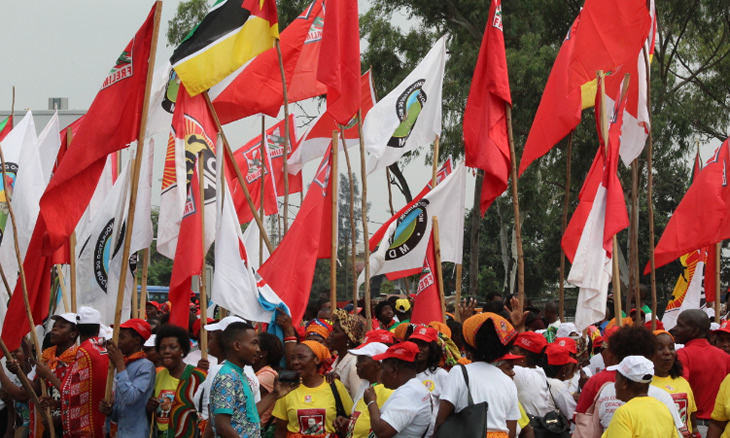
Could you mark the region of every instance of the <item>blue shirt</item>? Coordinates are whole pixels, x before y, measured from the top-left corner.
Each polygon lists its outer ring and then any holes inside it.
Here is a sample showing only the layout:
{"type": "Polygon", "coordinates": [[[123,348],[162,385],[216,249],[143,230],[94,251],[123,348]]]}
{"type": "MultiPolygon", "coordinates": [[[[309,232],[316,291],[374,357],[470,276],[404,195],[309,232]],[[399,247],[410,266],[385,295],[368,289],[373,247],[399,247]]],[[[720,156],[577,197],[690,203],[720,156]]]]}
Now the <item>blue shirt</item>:
{"type": "Polygon", "coordinates": [[[213,381],[210,396],[209,407],[211,416],[210,420],[215,436],[219,436],[215,430],[215,415],[222,414],[231,416],[231,425],[240,437],[261,438],[260,422],[251,390],[242,368],[226,360],[213,381]]]}
{"type": "Polygon", "coordinates": [[[142,358],[129,363],[123,371],[117,373],[115,377],[116,386],[112,411],[110,418],[117,423],[117,438],[136,438],[149,436],[149,421],[147,421],[146,410],[147,401],[151,398],[154,388],[156,373],[154,364],[149,360],[142,358]]]}

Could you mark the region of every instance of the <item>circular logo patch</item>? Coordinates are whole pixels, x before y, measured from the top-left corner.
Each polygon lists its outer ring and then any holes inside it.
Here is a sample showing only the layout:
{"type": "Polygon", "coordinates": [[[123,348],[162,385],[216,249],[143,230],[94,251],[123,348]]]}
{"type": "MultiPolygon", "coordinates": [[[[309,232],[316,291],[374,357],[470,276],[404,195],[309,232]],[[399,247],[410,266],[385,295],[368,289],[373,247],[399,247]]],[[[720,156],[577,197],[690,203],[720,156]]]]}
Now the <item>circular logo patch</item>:
{"type": "Polygon", "coordinates": [[[428,200],[422,199],[415,204],[409,209],[399,218],[395,233],[390,242],[390,246],[386,253],[386,260],[395,260],[408,254],[422,239],[425,236],[428,223],[428,216],[425,208],[430,204],[428,200]]]}
{"type": "Polygon", "coordinates": [[[401,123],[396,129],[387,145],[395,148],[403,148],[412,131],[414,125],[427,100],[427,96],[422,87],[426,79],[420,79],[408,86],[396,101],[396,113],[401,123]]]}

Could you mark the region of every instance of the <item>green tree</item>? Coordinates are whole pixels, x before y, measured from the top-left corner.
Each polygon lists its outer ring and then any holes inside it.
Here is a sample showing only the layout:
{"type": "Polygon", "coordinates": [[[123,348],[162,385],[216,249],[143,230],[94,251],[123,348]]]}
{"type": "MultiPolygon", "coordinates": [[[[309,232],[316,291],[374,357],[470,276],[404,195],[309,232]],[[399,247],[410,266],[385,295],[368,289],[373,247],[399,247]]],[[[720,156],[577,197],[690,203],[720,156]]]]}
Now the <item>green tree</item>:
{"type": "Polygon", "coordinates": [[[166,32],[167,46],[178,46],[185,38],[188,34],[205,16],[209,9],[207,0],[187,0],[179,3],[177,9],[176,15],[172,19],[168,21],[168,28],[166,32]]]}

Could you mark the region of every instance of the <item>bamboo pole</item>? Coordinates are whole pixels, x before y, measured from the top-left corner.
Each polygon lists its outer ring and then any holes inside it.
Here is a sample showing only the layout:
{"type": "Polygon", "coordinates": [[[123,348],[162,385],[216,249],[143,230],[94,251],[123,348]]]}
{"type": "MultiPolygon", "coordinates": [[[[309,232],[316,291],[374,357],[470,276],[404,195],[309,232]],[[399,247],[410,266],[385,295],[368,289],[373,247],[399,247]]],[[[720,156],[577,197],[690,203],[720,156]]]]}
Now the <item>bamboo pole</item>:
{"type": "Polygon", "coordinates": [[[205,166],[204,149],[199,153],[198,162],[199,201],[199,207],[201,226],[202,269],[199,277],[200,289],[200,343],[201,359],[208,360],[208,341],[207,332],[205,328],[207,321],[207,308],[208,304],[206,286],[206,255],[207,251],[205,237],[205,166]]]}
{"type": "Polygon", "coordinates": [[[349,211],[351,234],[351,255],[353,282],[353,303],[354,309],[357,309],[358,296],[356,258],[356,247],[357,243],[356,234],[356,225],[354,211],[354,205],[355,201],[354,192],[354,182],[352,168],[343,128],[340,125],[340,138],[343,145],[343,149],[347,168],[349,185],[349,192],[350,200],[349,211]]]}
{"type": "Polygon", "coordinates": [[[330,295],[331,307],[333,310],[337,308],[337,290],[336,279],[337,257],[336,251],[337,251],[337,175],[338,135],[338,130],[332,130],[332,144],[330,162],[331,170],[330,174],[331,182],[330,186],[331,202],[331,241],[330,272],[330,295]]]}
{"type": "Polygon", "coordinates": [[[11,289],[3,268],[1,264],[0,266],[0,277],[5,288],[8,294],[8,298],[12,297],[13,293],[11,289]]]}
{"type": "Polygon", "coordinates": [[[75,230],[71,235],[69,239],[69,244],[70,288],[71,312],[76,312],[77,308],[77,299],[76,262],[76,252],[77,238],[75,230]]]}
{"type": "MultiPolygon", "coordinates": [[[[571,173],[571,167],[572,149],[574,130],[571,130],[568,139],[566,154],[566,172],[565,189],[561,229],[561,236],[563,236],[567,227],[568,214],[570,201],[571,173]]],[[[559,291],[559,317],[561,321],[565,321],[565,314],[564,310],[565,306],[565,292],[564,288],[565,278],[565,252],[560,244],[560,258],[559,291]]]]}
{"type": "Polygon", "coordinates": [[[505,101],[507,130],[511,159],[512,192],[515,228],[517,257],[518,267],[518,298],[520,302],[520,306],[524,307],[525,298],[524,283],[524,255],[522,246],[521,225],[518,195],[517,155],[516,157],[512,125],[512,120],[511,105],[505,101]]]}
{"type": "MultiPolygon", "coordinates": [[[[139,132],[137,139],[137,146],[136,157],[133,161],[134,164],[130,188],[130,197],[127,224],[122,255],[122,269],[118,286],[112,342],[117,344],[119,336],[119,328],[126,284],[126,275],[125,271],[130,255],[136,207],[136,202],[142,163],[143,159],[148,115],[152,80],[157,49],[157,43],[159,35],[159,27],[162,5],[162,1],[158,0],[156,5],[153,31],[145,89],[139,132]]],[[[114,373],[115,369],[114,365],[110,362],[107,375],[105,394],[105,401],[111,402],[114,373]]]]}
{"type": "Polygon", "coordinates": [[[437,177],[439,158],[440,140],[440,136],[436,134],[434,142],[434,146],[433,157],[432,168],[431,191],[435,188],[437,184],[437,177]]]}
{"type": "MultiPolygon", "coordinates": [[[[261,158],[261,172],[260,195],[260,199],[259,214],[262,219],[265,217],[264,205],[265,193],[265,177],[266,167],[265,163],[270,160],[268,158],[266,131],[265,117],[262,113],[261,118],[261,144],[260,148],[261,158]]],[[[259,266],[256,267],[257,270],[263,263],[263,246],[264,244],[261,232],[259,234],[259,266]]]]}
{"type": "Polygon", "coordinates": [[[433,221],[432,230],[434,242],[435,258],[435,268],[437,276],[437,283],[439,290],[439,296],[442,318],[442,322],[446,321],[445,299],[443,291],[443,274],[441,264],[440,241],[438,217],[434,215],[432,219],[433,221]]]}
{"type": "Polygon", "coordinates": [[[202,93],[213,118],[220,136],[222,137],[226,155],[232,165],[238,181],[242,188],[252,215],[258,227],[269,252],[273,253],[274,248],[272,246],[261,218],[258,213],[246,183],[243,177],[239,166],[236,161],[224,132],[218,116],[207,91],[202,93]]]}
{"type": "Polygon", "coordinates": [[[629,274],[629,287],[626,296],[626,310],[631,309],[631,299],[634,298],[637,315],[637,322],[641,321],[641,316],[638,295],[639,292],[637,270],[638,264],[638,184],[639,170],[638,159],[634,159],[631,165],[631,213],[629,225],[629,262],[628,266],[629,274]]]}
{"type": "Polygon", "coordinates": [[[462,264],[456,264],[455,294],[455,304],[454,317],[457,322],[462,322],[461,319],[459,309],[459,304],[461,300],[462,276],[463,266],[462,264]]]}
{"type": "Polygon", "coordinates": [[[140,318],[147,319],[146,311],[147,295],[148,271],[150,259],[150,252],[149,248],[142,249],[142,271],[141,288],[139,304],[139,311],[138,313],[140,318]]]}
{"type": "Polygon", "coordinates": [[[362,182],[362,214],[363,230],[365,270],[365,290],[364,294],[365,302],[366,322],[368,331],[372,329],[371,289],[370,288],[370,265],[369,260],[370,256],[368,224],[367,219],[367,178],[364,140],[362,126],[362,110],[358,109],[358,131],[360,147],[361,172],[362,182]]]}
{"type": "MultiPolygon", "coordinates": [[[[19,372],[17,375],[24,389],[29,396],[32,403],[39,408],[41,403],[30,381],[22,368],[19,368],[19,372]]],[[[55,433],[53,430],[53,420],[49,409],[42,410],[42,411],[46,417],[45,420],[49,426],[51,437],[55,433]]],[[[0,349],[8,360],[12,359],[11,353],[2,339],[0,337],[0,349]]]]}
{"type": "Polygon", "coordinates": [[[287,88],[286,79],[280,43],[279,39],[275,39],[275,46],[277,51],[280,73],[282,81],[282,90],[284,114],[285,126],[285,134],[283,158],[284,192],[284,235],[288,230],[289,226],[288,217],[289,191],[288,166],[288,159],[290,135],[289,122],[289,114],[287,88]]]}
{"type": "Polygon", "coordinates": [[[644,60],[647,74],[647,99],[649,126],[647,141],[647,204],[649,228],[649,248],[650,280],[652,311],[652,330],[655,330],[657,325],[657,300],[656,283],[655,250],[654,214],[653,201],[653,138],[652,133],[651,88],[651,67],[647,48],[645,45],[642,50],[644,60]]]}
{"type": "Polygon", "coordinates": [[[62,272],[62,268],[60,264],[56,264],[55,267],[57,276],[59,280],[62,298],[64,304],[64,308],[65,312],[71,312],[76,313],[69,307],[68,292],[66,288],[64,276],[62,272]]]}
{"type": "Polygon", "coordinates": [[[478,295],[479,254],[478,248],[478,244],[482,218],[480,210],[480,204],[484,173],[483,169],[477,169],[477,175],[475,180],[473,206],[471,214],[470,237],[470,246],[473,250],[470,251],[469,266],[469,286],[468,290],[470,295],[474,296],[478,295]]]}
{"type": "Polygon", "coordinates": [[[134,286],[132,290],[131,300],[130,317],[134,319],[139,318],[139,299],[137,289],[138,291],[138,283],[139,279],[135,270],[135,274],[133,278],[134,282],[134,286]]]}

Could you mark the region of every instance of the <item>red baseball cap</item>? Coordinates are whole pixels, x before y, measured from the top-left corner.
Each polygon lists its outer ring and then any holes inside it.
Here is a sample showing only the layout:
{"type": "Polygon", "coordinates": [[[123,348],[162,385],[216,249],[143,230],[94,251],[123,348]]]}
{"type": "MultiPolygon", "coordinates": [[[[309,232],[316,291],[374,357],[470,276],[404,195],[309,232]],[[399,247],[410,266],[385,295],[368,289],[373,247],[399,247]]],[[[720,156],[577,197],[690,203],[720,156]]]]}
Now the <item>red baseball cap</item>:
{"type": "Polygon", "coordinates": [[[363,344],[366,344],[374,342],[378,342],[386,344],[391,345],[395,343],[395,339],[393,333],[387,330],[379,329],[369,331],[365,334],[365,338],[363,344]]]}
{"type": "Polygon", "coordinates": [[[558,366],[563,365],[570,363],[577,363],[577,361],[571,357],[568,349],[557,344],[553,343],[548,345],[546,349],[546,353],[548,358],[548,365],[558,366]]]}
{"type": "Polygon", "coordinates": [[[417,326],[414,330],[408,339],[411,340],[415,339],[420,340],[427,342],[436,342],[438,339],[438,331],[432,327],[424,326],[417,326]]]}
{"type": "Polygon", "coordinates": [[[539,354],[544,350],[547,345],[547,341],[545,337],[540,334],[533,332],[529,331],[527,332],[519,333],[516,341],[514,345],[522,348],[530,352],[539,354]]]}
{"type": "Polygon", "coordinates": [[[150,305],[152,305],[154,307],[158,310],[160,310],[160,303],[159,303],[155,301],[149,301],[145,304],[150,305]]]}
{"type": "Polygon", "coordinates": [[[613,327],[608,328],[604,331],[603,338],[604,342],[606,341],[614,334],[620,329],[620,327],[616,325],[612,326],[613,327]]]}
{"type": "MultiPolygon", "coordinates": [[[[201,328],[201,319],[196,319],[193,324],[192,327],[192,331],[194,336],[197,337],[199,336],[201,328]]],[[[209,324],[214,322],[215,320],[212,318],[207,318],[207,320],[206,324],[209,324]]]]}
{"type": "Polygon", "coordinates": [[[521,355],[516,355],[509,353],[508,353],[495,360],[496,361],[515,360],[522,359],[525,357],[521,355]]]}
{"type": "Polygon", "coordinates": [[[730,333],[730,321],[726,320],[721,322],[720,327],[719,329],[712,331],[715,332],[720,332],[730,333]]]}
{"type": "Polygon", "coordinates": [[[405,341],[394,345],[388,348],[385,353],[373,356],[372,359],[379,361],[392,358],[402,360],[408,362],[414,362],[419,352],[418,346],[414,343],[409,341],[405,341]]]}
{"type": "Polygon", "coordinates": [[[555,339],[554,343],[566,349],[573,354],[577,354],[577,345],[575,340],[569,337],[560,337],[555,339]]]}
{"type": "Polygon", "coordinates": [[[130,319],[123,323],[118,327],[125,328],[134,330],[137,333],[146,341],[151,335],[151,327],[148,322],[142,319],[137,318],[133,319],[130,319]]]}

